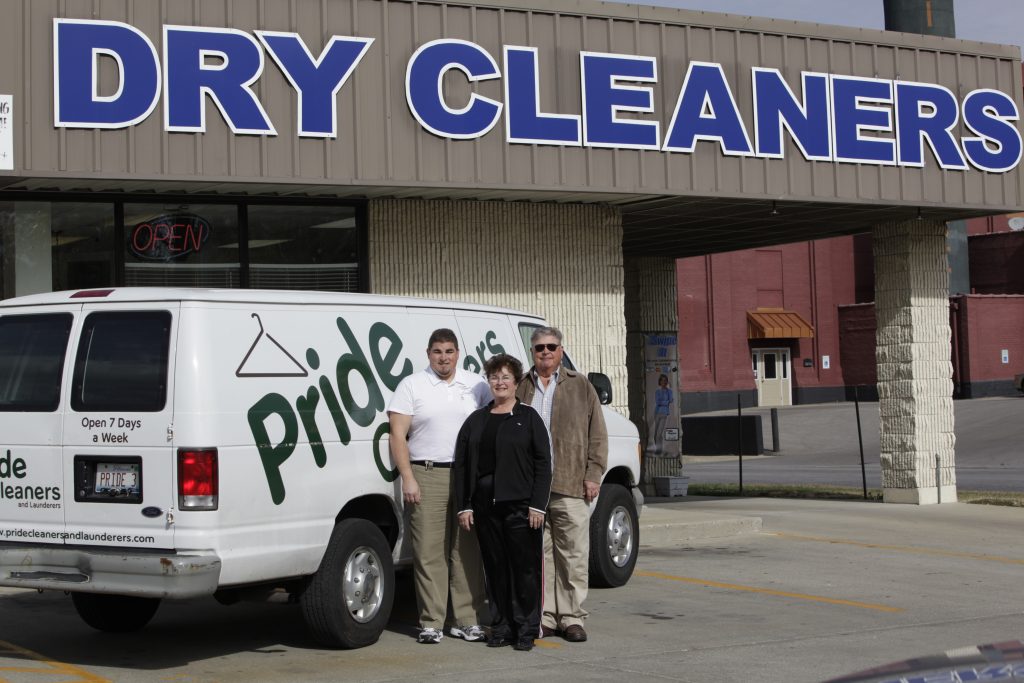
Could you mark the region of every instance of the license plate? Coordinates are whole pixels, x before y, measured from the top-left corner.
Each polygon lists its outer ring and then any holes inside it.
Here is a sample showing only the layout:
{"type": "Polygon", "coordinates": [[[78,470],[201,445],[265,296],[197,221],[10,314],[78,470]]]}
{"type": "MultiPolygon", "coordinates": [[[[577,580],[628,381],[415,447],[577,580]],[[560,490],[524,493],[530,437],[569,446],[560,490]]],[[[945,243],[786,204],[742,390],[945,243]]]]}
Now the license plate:
{"type": "Polygon", "coordinates": [[[132,463],[103,463],[96,463],[95,484],[95,493],[100,494],[117,493],[123,495],[136,495],[140,492],[139,481],[140,464],[132,463]]]}

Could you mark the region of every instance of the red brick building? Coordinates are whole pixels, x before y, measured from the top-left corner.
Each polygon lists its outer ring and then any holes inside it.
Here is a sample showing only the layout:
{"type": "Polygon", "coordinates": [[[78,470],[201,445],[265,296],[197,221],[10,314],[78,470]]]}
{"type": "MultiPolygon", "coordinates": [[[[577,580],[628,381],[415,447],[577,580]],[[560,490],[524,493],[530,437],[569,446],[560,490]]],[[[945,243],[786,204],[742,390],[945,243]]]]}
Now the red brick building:
{"type": "MultiPolygon", "coordinates": [[[[678,316],[680,329],[679,374],[682,413],[735,407],[737,393],[746,405],[789,405],[852,399],[855,386],[863,398],[876,398],[875,323],[871,235],[865,234],[681,259],[677,263],[678,316]],[[759,336],[756,321],[766,308],[782,322],[759,336]],[[781,392],[765,390],[781,384],[781,392]]],[[[961,398],[1014,394],[1013,375],[1024,371],[1024,231],[1018,230],[1024,218],[1010,214],[967,222],[970,293],[950,297],[954,394],[961,398]]]]}

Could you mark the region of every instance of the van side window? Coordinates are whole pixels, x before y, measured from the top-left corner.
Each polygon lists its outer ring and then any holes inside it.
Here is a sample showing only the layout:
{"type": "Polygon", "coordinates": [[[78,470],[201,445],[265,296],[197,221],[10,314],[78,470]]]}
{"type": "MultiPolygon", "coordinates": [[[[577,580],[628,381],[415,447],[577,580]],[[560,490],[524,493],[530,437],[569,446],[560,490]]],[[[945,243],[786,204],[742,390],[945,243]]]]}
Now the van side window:
{"type": "Polygon", "coordinates": [[[68,312],[59,314],[13,315],[0,317],[0,411],[19,412],[52,412],[58,410],[66,351],[73,318],[68,312]]]}
{"type": "MultiPolygon", "coordinates": [[[[525,364],[527,369],[533,365],[533,355],[531,343],[531,335],[541,326],[525,323],[520,323],[519,328],[525,351],[525,357],[529,361],[525,364]]],[[[568,355],[563,349],[562,367],[572,370],[576,369],[568,355]]]]}
{"type": "Polygon", "coordinates": [[[171,316],[168,311],[152,312],[99,312],[89,314],[84,323],[74,369],[71,406],[74,411],[112,411],[155,412],[163,409],[166,401],[169,344],[171,316]]]}

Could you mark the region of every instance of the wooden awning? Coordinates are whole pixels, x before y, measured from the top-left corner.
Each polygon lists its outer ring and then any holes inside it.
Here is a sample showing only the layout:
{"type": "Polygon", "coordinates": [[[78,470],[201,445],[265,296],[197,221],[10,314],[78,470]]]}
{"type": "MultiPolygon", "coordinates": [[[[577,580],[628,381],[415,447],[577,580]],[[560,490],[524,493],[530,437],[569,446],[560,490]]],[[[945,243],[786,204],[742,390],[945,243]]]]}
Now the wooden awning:
{"type": "Polygon", "coordinates": [[[747,312],[748,339],[781,338],[814,338],[814,328],[796,312],[780,308],[759,308],[755,310],[747,312]]]}

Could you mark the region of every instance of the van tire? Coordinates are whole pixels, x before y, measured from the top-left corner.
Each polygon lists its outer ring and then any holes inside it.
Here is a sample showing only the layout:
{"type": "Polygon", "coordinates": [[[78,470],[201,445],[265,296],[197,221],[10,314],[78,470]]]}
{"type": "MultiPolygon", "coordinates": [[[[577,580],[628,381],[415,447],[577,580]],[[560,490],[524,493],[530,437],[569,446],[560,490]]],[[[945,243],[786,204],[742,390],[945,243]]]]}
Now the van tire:
{"type": "Polygon", "coordinates": [[[380,529],[365,519],[345,519],[336,524],[318,571],[310,578],[301,595],[300,602],[305,621],[314,639],[323,645],[347,649],[363,647],[376,642],[389,620],[395,594],[395,581],[391,548],[380,529]]]}
{"type": "Polygon", "coordinates": [[[596,507],[590,519],[589,585],[596,587],[618,587],[628,582],[634,570],[639,550],[639,521],[633,497],[624,486],[617,484],[604,484],[597,500],[596,507]]]}
{"type": "Polygon", "coordinates": [[[71,593],[73,605],[84,622],[93,628],[104,632],[123,633],[136,631],[146,626],[155,614],[161,602],[160,598],[151,598],[120,595],[85,593],[71,593]]]}

